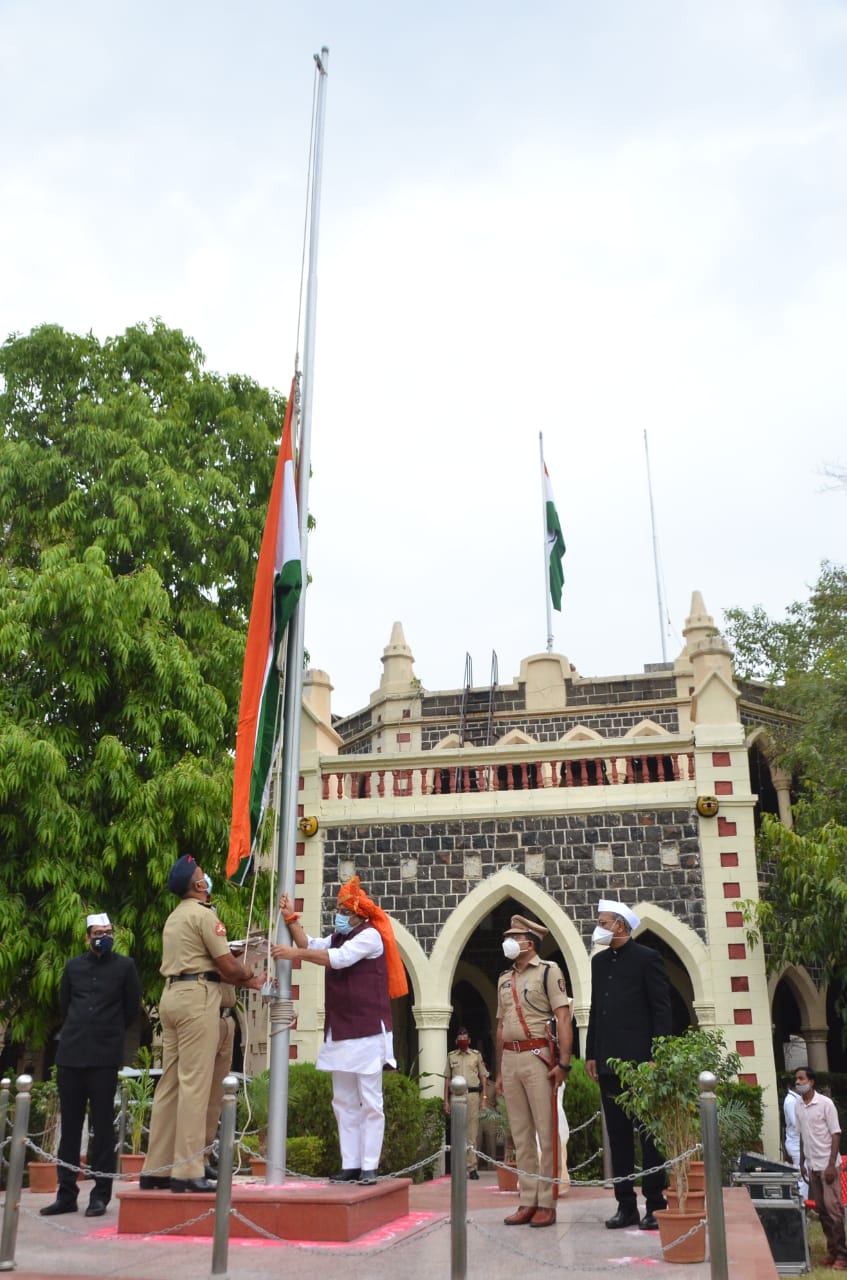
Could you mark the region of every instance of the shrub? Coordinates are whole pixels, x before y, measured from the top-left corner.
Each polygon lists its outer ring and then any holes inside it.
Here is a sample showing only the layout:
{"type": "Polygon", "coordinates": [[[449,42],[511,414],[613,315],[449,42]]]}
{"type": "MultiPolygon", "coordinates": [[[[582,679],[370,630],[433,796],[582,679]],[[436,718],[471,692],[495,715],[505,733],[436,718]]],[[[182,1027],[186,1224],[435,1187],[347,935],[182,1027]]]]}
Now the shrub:
{"type": "Polygon", "coordinates": [[[385,1133],[379,1170],[386,1173],[399,1171],[415,1163],[423,1132],[423,1121],[424,1105],[417,1083],[398,1072],[386,1072],[383,1076],[383,1086],[385,1117],[385,1133]]]}
{"type": "Polygon", "coordinates": [[[571,1135],[568,1140],[567,1153],[568,1170],[585,1164],[591,1157],[596,1157],[576,1174],[576,1181],[596,1178],[602,1175],[602,1156],[595,1155],[603,1146],[601,1119],[598,1114],[601,1105],[599,1085],[588,1076],[583,1060],[572,1058],[564,1096],[564,1107],[571,1135]],[[593,1123],[586,1124],[595,1116],[593,1123]]]}
{"type": "MultiPolygon", "coordinates": [[[[421,1139],[415,1156],[416,1161],[425,1160],[439,1152],[444,1145],[446,1128],[446,1118],[443,1107],[443,1099],[438,1096],[421,1099],[422,1113],[422,1126],[421,1139]]],[[[435,1176],[437,1162],[430,1160],[419,1170],[415,1171],[413,1177],[416,1182],[430,1180],[435,1176]]]]}
{"type": "Polygon", "coordinates": [[[286,1151],[286,1162],[287,1168],[291,1173],[307,1176],[322,1176],[325,1168],[324,1145],[321,1139],[316,1137],[306,1136],[302,1137],[288,1137],[286,1151]]]}

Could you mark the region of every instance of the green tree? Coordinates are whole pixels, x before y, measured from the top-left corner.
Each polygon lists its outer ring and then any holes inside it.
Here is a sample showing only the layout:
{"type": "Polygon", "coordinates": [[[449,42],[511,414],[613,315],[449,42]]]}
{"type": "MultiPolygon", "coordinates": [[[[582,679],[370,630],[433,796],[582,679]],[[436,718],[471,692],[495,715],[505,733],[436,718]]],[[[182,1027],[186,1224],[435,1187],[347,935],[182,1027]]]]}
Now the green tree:
{"type": "Polygon", "coordinates": [[[736,668],[740,674],[769,683],[768,703],[785,714],[782,725],[772,729],[774,761],[793,775],[800,799],[794,814],[798,831],[817,831],[831,820],[847,826],[847,753],[843,750],[847,734],[847,568],[825,563],[808,600],[792,603],[782,621],[771,620],[760,607],[748,612],[737,608],[727,611],[727,633],[735,651],[736,668]]]}
{"type": "Polygon", "coordinates": [[[64,961],[84,944],[84,914],[107,909],[118,927],[118,946],[136,959],[148,1003],[159,997],[160,925],[175,902],[164,890],[168,867],[188,851],[219,881],[221,915],[231,929],[243,929],[243,903],[224,883],[234,745],[242,656],[255,568],[284,412],[284,398],[244,378],[207,373],[199,346],[156,320],[103,342],[46,325],[0,346],[0,657],[5,675],[0,691],[0,937],[0,1014],[16,1036],[43,1041],[56,1019],[56,992],[64,961]]]}

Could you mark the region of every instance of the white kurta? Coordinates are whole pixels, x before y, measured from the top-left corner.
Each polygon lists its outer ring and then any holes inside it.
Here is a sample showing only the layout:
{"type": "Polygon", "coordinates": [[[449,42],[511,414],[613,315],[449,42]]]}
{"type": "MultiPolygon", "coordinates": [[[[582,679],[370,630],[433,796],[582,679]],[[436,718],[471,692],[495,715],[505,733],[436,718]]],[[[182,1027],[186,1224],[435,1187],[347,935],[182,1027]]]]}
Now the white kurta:
{"type": "MultiPolygon", "coordinates": [[[[364,1037],[334,1041],[329,1030],[317,1057],[316,1066],[319,1070],[349,1072],[360,1074],[380,1073],[385,1065],[396,1067],[392,1032],[383,1026],[383,1033],[364,1037]]],[[[330,965],[334,969],[347,968],[362,960],[378,958],[384,952],[384,945],[378,931],[369,925],[339,947],[331,947],[331,937],[319,939],[308,938],[308,950],[328,950],[330,965]]]]}

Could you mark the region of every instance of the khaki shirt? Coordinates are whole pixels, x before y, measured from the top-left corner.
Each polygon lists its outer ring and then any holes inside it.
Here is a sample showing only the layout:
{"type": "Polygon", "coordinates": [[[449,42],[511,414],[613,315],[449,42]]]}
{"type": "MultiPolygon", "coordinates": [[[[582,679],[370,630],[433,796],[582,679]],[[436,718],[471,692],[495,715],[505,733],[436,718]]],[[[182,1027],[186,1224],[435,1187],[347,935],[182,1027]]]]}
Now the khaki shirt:
{"type": "Polygon", "coordinates": [[[229,952],[226,929],[222,921],[199,900],[186,898],[182,900],[165,921],[162,939],[162,960],[160,971],[166,978],[183,973],[200,973],[217,970],[215,959],[229,952]]]}
{"type": "Polygon", "coordinates": [[[498,1020],[502,1026],[502,1038],[504,1042],[528,1039],[527,1034],[516,1011],[512,988],[512,978],[515,977],[518,1000],[530,1038],[539,1038],[545,1035],[545,1024],[557,1009],[570,1005],[562,972],[558,965],[533,956],[521,973],[511,968],[500,975],[498,981],[498,1020]]]}
{"type": "Polygon", "coordinates": [[[484,1061],[479,1051],[470,1050],[464,1052],[457,1049],[449,1052],[447,1062],[446,1074],[448,1081],[458,1075],[465,1077],[469,1088],[484,1088],[484,1083],[489,1077],[484,1061]]]}

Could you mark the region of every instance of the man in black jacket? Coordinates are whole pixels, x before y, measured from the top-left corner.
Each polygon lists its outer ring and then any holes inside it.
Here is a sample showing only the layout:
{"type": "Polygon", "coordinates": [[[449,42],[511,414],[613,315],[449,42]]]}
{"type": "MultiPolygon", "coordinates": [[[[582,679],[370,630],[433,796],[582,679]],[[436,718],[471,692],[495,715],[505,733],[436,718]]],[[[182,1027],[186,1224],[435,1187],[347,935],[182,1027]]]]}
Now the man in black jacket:
{"type": "MultiPolygon", "coordinates": [[[[61,1122],[61,1137],[58,1152],[59,1160],[76,1167],[80,1165],[82,1131],[87,1105],[90,1109],[93,1136],[89,1152],[91,1169],[107,1174],[115,1170],[114,1133],[114,1104],[118,1073],[123,1061],[125,1031],[138,1015],[141,988],[134,961],[113,951],[113,931],[108,915],[101,913],[87,916],[88,951],[66,962],[60,986],[60,1005],[63,1021],[56,1058],[61,1122]]],[[[76,1171],[59,1166],[57,1200],[39,1210],[43,1216],[77,1211],[78,1184],[76,1171]]],[[[111,1197],[112,1178],[96,1177],[85,1216],[102,1216],[111,1197]]]]}
{"type": "MultiPolygon", "coordinates": [[[[631,1179],[635,1169],[634,1122],[615,1102],[621,1085],[608,1063],[609,1058],[638,1062],[651,1061],[653,1038],[672,1033],[670,995],[663,959],[657,951],[632,941],[631,933],[641,923],[635,912],[617,900],[601,899],[592,941],[606,948],[592,957],[592,991],[586,1045],[586,1069],[590,1077],[599,1082],[611,1154],[613,1177],[631,1179]]],[[[634,1181],[615,1182],[617,1213],[605,1223],[609,1229],[640,1225],[645,1230],[659,1229],[654,1210],[667,1207],[664,1196],[665,1176],[663,1171],[642,1177],[646,1211],[643,1221],[639,1215],[634,1181]]],[[[641,1131],[642,1168],[650,1169],[665,1162],[648,1133],[641,1131]]]]}

